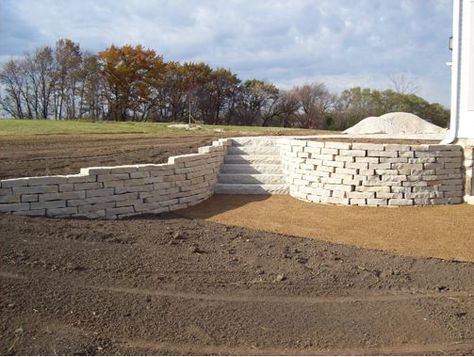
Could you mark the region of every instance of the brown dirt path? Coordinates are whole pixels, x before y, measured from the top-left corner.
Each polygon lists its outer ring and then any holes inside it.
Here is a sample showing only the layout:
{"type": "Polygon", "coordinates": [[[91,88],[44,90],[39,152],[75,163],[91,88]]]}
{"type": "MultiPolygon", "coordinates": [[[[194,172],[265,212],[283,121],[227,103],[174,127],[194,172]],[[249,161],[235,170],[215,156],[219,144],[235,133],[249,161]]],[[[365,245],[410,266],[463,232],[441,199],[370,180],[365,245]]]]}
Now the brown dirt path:
{"type": "Polygon", "coordinates": [[[381,252],[223,225],[198,219],[187,219],[172,215],[151,216],[121,221],[97,221],[35,218],[0,215],[0,354],[134,355],[141,354],[369,354],[473,354],[474,347],[474,264],[397,256],[381,252]]]}
{"type": "Polygon", "coordinates": [[[262,196],[216,195],[209,200],[199,205],[180,212],[184,217],[199,218],[221,223],[265,231],[323,240],[366,248],[383,250],[409,256],[435,257],[449,260],[474,261],[474,205],[460,205],[425,207],[379,208],[359,207],[347,207],[309,203],[298,200],[288,196],[262,196]]]}

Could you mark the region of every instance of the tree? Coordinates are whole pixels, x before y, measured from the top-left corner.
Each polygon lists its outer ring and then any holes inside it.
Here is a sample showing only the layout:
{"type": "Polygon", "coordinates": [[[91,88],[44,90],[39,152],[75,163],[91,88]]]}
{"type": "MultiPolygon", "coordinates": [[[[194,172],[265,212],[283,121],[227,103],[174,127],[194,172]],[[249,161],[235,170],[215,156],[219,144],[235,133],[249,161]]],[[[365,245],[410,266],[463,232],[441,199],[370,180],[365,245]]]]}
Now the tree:
{"type": "Polygon", "coordinates": [[[20,65],[17,61],[11,60],[6,62],[0,72],[0,82],[4,87],[4,95],[0,98],[0,104],[5,111],[14,118],[32,118],[32,112],[25,107],[25,97],[24,88],[25,90],[24,76],[22,76],[20,65]]]}
{"type": "Polygon", "coordinates": [[[235,109],[235,114],[240,117],[241,123],[248,125],[259,125],[265,123],[265,119],[272,111],[278,98],[279,91],[277,87],[270,83],[261,80],[254,79],[245,81],[243,85],[240,89],[239,101],[235,109]]]}
{"type": "Polygon", "coordinates": [[[228,69],[218,68],[211,71],[206,81],[203,82],[197,92],[198,102],[198,107],[200,111],[201,118],[205,123],[214,124],[219,124],[223,118],[223,112],[227,109],[228,111],[231,106],[235,91],[240,83],[240,79],[228,69]]]}
{"type": "Polygon", "coordinates": [[[105,90],[104,94],[107,100],[107,118],[112,120],[141,119],[143,120],[154,105],[158,105],[152,99],[153,90],[161,80],[161,75],[164,69],[164,64],[161,56],[157,56],[153,50],[147,50],[139,45],[133,47],[129,45],[121,47],[112,46],[99,54],[102,75],[104,76],[105,90]],[[149,104],[153,104],[150,108],[149,104]]]}
{"type": "Polygon", "coordinates": [[[106,111],[105,95],[104,94],[105,90],[103,78],[99,61],[99,58],[93,54],[86,53],[83,57],[79,74],[80,79],[79,96],[79,112],[78,117],[85,117],[91,119],[96,119],[103,118],[106,111]]]}
{"type": "Polygon", "coordinates": [[[56,44],[55,55],[56,67],[55,72],[56,88],[54,97],[55,105],[55,111],[54,115],[55,119],[70,118],[75,118],[78,112],[77,93],[80,79],[82,60],[82,56],[79,45],[68,39],[60,39],[56,44]]]}
{"type": "Polygon", "coordinates": [[[405,74],[395,74],[389,76],[389,80],[394,91],[401,94],[416,94],[420,88],[415,79],[410,77],[405,74]]]}
{"type": "Polygon", "coordinates": [[[301,86],[297,86],[292,89],[292,93],[299,105],[298,111],[296,113],[296,119],[300,122],[300,126],[306,128],[317,128],[321,129],[324,128],[325,118],[326,113],[334,106],[335,98],[328,90],[324,83],[316,83],[314,84],[308,84],[301,86]]]}

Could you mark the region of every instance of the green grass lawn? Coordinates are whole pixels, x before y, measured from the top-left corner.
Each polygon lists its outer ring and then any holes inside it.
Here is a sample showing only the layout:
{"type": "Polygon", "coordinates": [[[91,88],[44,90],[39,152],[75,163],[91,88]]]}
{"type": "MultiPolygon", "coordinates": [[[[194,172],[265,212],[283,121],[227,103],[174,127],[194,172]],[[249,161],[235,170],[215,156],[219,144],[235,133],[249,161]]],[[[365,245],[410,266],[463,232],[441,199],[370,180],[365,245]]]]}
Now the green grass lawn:
{"type": "Polygon", "coordinates": [[[2,119],[0,122],[0,136],[20,136],[43,135],[72,135],[95,134],[147,134],[161,136],[207,135],[223,133],[227,136],[233,134],[246,135],[309,135],[313,134],[330,133],[325,131],[302,129],[294,129],[274,127],[236,126],[214,125],[201,125],[197,130],[189,130],[182,128],[169,128],[170,123],[152,123],[130,122],[100,122],[77,120],[53,121],[55,120],[28,120],[2,119]]]}

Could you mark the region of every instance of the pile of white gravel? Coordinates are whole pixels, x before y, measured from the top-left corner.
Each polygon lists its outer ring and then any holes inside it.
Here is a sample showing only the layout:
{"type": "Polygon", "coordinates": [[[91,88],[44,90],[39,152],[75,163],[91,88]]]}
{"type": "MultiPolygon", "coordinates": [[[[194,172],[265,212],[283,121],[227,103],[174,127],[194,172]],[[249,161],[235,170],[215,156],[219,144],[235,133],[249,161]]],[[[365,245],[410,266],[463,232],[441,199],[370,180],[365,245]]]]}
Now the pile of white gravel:
{"type": "Polygon", "coordinates": [[[344,131],[345,134],[357,135],[372,134],[386,134],[390,135],[407,134],[434,134],[443,133],[447,130],[422,119],[416,115],[410,113],[398,112],[385,114],[379,117],[368,117],[352,127],[344,131]]]}

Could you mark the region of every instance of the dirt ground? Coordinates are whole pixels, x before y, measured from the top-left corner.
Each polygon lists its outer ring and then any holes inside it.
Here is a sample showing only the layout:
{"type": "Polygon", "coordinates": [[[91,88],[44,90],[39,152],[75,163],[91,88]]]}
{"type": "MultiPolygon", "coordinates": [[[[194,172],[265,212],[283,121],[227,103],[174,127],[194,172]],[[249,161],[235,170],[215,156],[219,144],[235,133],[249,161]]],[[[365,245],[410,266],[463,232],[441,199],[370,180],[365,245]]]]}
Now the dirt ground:
{"type": "Polygon", "coordinates": [[[2,215],[0,219],[1,235],[0,294],[0,354],[7,354],[372,354],[474,354],[474,264],[433,259],[403,257],[377,251],[223,225],[199,219],[188,219],[173,215],[139,218],[121,221],[97,221],[33,218],[2,215]]]}
{"type": "Polygon", "coordinates": [[[28,176],[71,174],[78,173],[81,167],[102,166],[108,166],[149,163],[161,163],[166,162],[169,156],[197,152],[197,148],[208,144],[217,137],[203,135],[176,137],[158,137],[150,135],[122,134],[115,134],[111,135],[104,134],[100,135],[56,135],[2,138],[0,140],[0,179],[28,176]]]}
{"type": "MultiPolygon", "coordinates": [[[[473,241],[453,228],[460,226],[466,235],[474,212],[467,206],[425,208],[406,211],[413,226],[409,236],[399,209],[375,210],[364,208],[356,215],[352,208],[310,205],[288,198],[236,197],[217,197],[201,206],[176,214],[143,217],[120,221],[53,219],[0,215],[0,354],[81,354],[85,355],[154,354],[474,354],[474,263],[459,261],[472,258],[473,241]],[[352,246],[360,241],[370,248],[380,248],[377,244],[393,245],[395,251],[411,240],[416,256],[420,248],[434,247],[427,255],[435,256],[443,246],[455,260],[409,257],[352,246]],[[252,228],[238,227],[245,220],[250,226],[258,219],[275,232],[263,232],[258,225],[252,228]],[[289,226],[299,226],[299,232],[283,231],[289,226]],[[296,213],[305,215],[305,220],[296,220],[296,213]],[[344,245],[322,241],[325,239],[348,244],[344,245]]],[[[212,137],[159,138],[143,135],[88,136],[37,136],[30,139],[1,138],[0,177],[76,173],[80,167],[164,161],[171,155],[190,152],[210,141],[212,137]]]]}
{"type": "Polygon", "coordinates": [[[262,196],[216,195],[199,205],[180,212],[184,216],[191,218],[208,219],[215,222],[260,230],[311,238],[372,249],[378,249],[411,256],[437,257],[448,260],[474,261],[474,206],[465,204],[424,207],[377,208],[365,207],[324,205],[305,202],[286,196],[262,196]]]}

